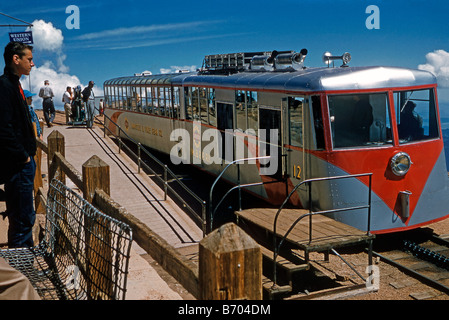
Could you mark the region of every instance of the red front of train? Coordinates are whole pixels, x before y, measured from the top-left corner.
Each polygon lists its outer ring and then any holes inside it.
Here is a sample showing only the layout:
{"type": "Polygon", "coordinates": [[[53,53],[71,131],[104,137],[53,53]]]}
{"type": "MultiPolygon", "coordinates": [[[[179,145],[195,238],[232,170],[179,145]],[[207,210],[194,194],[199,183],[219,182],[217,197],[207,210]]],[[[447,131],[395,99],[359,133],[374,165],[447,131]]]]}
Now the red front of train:
{"type": "MultiPolygon", "coordinates": [[[[427,86],[390,88],[386,89],[327,92],[321,95],[323,124],[324,130],[325,150],[309,151],[311,162],[322,163],[316,166],[315,176],[334,176],[372,173],[371,192],[371,210],[369,220],[363,211],[334,214],[334,218],[363,230],[369,229],[374,233],[383,233],[400,231],[419,227],[445,218],[449,215],[448,178],[437,100],[436,85],[427,86]]],[[[314,193],[317,205],[323,209],[343,207],[363,203],[370,186],[368,177],[360,177],[351,181],[334,181],[321,186],[316,185],[314,193]]]]}

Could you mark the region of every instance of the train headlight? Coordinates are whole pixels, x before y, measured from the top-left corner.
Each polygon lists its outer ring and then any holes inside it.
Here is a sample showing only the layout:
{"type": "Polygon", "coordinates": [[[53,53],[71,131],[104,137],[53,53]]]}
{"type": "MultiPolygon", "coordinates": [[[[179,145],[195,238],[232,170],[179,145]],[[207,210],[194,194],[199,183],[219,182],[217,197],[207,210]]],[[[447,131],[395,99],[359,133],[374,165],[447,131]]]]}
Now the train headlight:
{"type": "Polygon", "coordinates": [[[403,152],[399,152],[392,157],[390,162],[391,168],[394,174],[398,176],[403,176],[407,173],[411,166],[412,162],[409,155],[407,153],[403,152]]]}

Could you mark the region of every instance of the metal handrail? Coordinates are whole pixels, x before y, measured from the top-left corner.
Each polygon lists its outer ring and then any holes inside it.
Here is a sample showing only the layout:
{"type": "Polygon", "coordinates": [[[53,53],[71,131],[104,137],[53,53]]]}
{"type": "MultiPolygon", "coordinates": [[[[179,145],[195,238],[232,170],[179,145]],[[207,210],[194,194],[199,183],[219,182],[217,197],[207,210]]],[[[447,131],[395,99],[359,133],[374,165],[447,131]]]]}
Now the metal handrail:
{"type": "MultiPolygon", "coordinates": [[[[279,183],[279,181],[270,181],[268,182],[262,182],[243,184],[239,184],[233,187],[227,191],[225,195],[224,195],[211,213],[210,215],[211,219],[211,229],[212,227],[213,218],[215,215],[216,211],[218,208],[229,194],[233,191],[237,189],[240,191],[242,188],[246,188],[251,187],[274,183],[279,183]]],[[[240,196],[239,198],[240,203],[239,210],[241,210],[242,209],[240,196]]]]}
{"type": "Polygon", "coordinates": [[[276,260],[279,254],[280,248],[287,237],[294,228],[299,222],[301,220],[306,217],[310,217],[309,226],[309,244],[312,240],[312,216],[320,214],[334,213],[346,211],[362,209],[368,209],[368,216],[367,235],[371,234],[370,233],[371,207],[371,195],[372,173],[363,173],[365,174],[360,174],[340,176],[317,178],[305,180],[297,184],[292,190],[286,198],[276,213],[274,221],[273,232],[273,246],[274,250],[273,259],[273,282],[275,287],[277,281],[276,260]],[[363,177],[361,176],[369,176],[369,183],[368,204],[364,206],[357,206],[337,209],[325,210],[314,212],[312,212],[312,195],[311,190],[312,182],[327,181],[332,180],[363,177]],[[300,186],[305,184],[309,184],[309,212],[302,215],[293,223],[281,239],[278,245],[276,245],[276,230],[278,218],[282,210],[293,194],[300,186]]]}
{"type": "MultiPolygon", "coordinates": [[[[229,190],[221,200],[214,210],[212,210],[212,208],[213,200],[212,202],[213,191],[216,185],[228,168],[235,164],[239,162],[266,159],[272,158],[269,156],[262,156],[260,157],[255,157],[239,159],[233,161],[228,164],[217,177],[213,183],[210,190],[209,195],[209,204],[210,226],[210,230],[214,229],[213,228],[213,220],[215,211],[229,193],[235,189],[237,189],[241,190],[240,186],[242,186],[240,183],[240,171],[239,173],[237,186],[234,187],[229,190]]],[[[242,185],[245,186],[254,186],[257,184],[249,184],[247,185],[242,185]]],[[[264,183],[259,183],[256,185],[262,184],[264,183]]],[[[239,201],[241,199],[240,195],[239,197],[239,201]]]]}
{"type": "Polygon", "coordinates": [[[153,155],[145,148],[143,148],[141,143],[132,138],[115,122],[111,118],[105,114],[103,114],[107,119],[117,127],[119,131],[117,135],[113,132],[105,125],[103,126],[105,129],[104,134],[106,137],[106,130],[116,138],[119,140],[119,153],[124,146],[132,155],[136,157],[138,165],[138,171],[140,174],[141,166],[143,165],[145,169],[151,172],[164,186],[164,201],[166,200],[168,191],[171,191],[176,198],[182,202],[183,206],[191,212],[193,216],[202,226],[203,235],[205,235],[207,225],[206,218],[206,202],[197,195],[185,185],[167,165],[163,163],[153,155]],[[170,176],[172,182],[176,182],[179,186],[196,200],[201,205],[201,216],[199,216],[195,210],[190,206],[188,202],[181,197],[172,187],[168,182],[168,176],[170,176]],[[143,152],[160,166],[164,171],[163,178],[158,174],[141,159],[141,152],[143,152]],[[122,143],[121,134],[125,135],[126,139],[134,143],[138,147],[137,154],[126,145],[122,143]]]}

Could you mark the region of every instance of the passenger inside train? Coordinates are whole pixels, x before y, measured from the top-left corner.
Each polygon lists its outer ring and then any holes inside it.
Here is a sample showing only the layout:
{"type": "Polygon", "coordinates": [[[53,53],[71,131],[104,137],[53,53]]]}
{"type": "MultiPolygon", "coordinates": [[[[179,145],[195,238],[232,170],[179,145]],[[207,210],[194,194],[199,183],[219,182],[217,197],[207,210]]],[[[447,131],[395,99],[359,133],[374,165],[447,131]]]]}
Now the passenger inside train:
{"type": "Polygon", "coordinates": [[[435,104],[435,99],[433,90],[424,89],[424,90],[399,91],[394,93],[394,99],[396,106],[399,140],[400,145],[401,144],[424,140],[439,138],[439,129],[435,104]]]}
{"type": "Polygon", "coordinates": [[[401,111],[401,117],[399,129],[399,135],[401,139],[410,140],[418,140],[422,139],[423,135],[423,119],[419,114],[414,111],[416,107],[416,103],[412,101],[408,101],[404,106],[401,111]]]}
{"type": "Polygon", "coordinates": [[[333,148],[343,148],[363,146],[377,144],[382,145],[391,143],[391,133],[390,116],[388,110],[388,102],[386,93],[376,93],[374,94],[362,94],[340,95],[329,96],[329,108],[331,119],[331,124],[333,143],[333,148]]]}

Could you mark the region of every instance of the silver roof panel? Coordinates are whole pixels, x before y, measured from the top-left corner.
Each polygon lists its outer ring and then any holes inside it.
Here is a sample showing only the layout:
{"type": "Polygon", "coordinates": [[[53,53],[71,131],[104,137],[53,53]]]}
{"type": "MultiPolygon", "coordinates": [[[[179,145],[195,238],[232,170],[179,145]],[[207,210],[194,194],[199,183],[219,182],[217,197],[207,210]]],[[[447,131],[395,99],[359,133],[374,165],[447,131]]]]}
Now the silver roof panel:
{"type": "MultiPolygon", "coordinates": [[[[436,84],[436,78],[429,72],[420,70],[392,67],[375,66],[374,67],[307,68],[302,70],[287,72],[243,72],[227,75],[199,74],[195,72],[188,73],[144,76],[150,80],[145,83],[160,84],[168,84],[190,86],[221,87],[233,89],[262,90],[310,92],[341,90],[356,90],[416,86],[436,84]]],[[[131,81],[141,77],[125,77],[108,80],[104,84],[112,84],[119,79],[131,85],[131,81]]]]}

